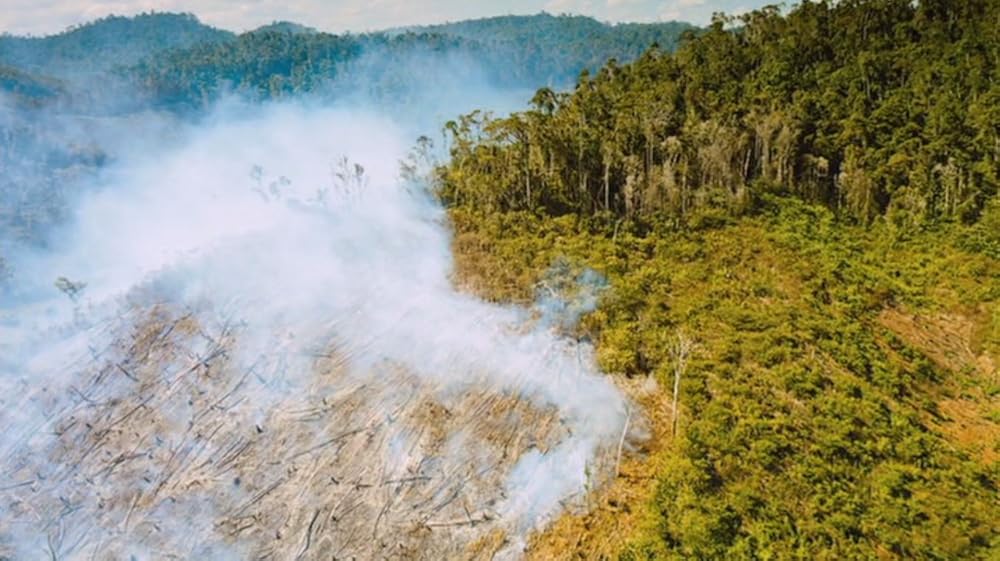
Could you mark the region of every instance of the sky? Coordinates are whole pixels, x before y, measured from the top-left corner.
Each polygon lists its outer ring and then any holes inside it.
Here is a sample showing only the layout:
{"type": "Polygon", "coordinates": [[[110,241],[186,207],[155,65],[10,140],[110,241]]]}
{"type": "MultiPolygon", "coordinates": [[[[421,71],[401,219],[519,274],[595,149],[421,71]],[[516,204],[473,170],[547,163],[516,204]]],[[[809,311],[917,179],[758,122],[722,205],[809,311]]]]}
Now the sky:
{"type": "Polygon", "coordinates": [[[359,32],[400,26],[435,23],[506,14],[532,14],[540,12],[584,14],[605,21],[659,21],[680,20],[700,24],[708,23],[713,12],[737,13],[775,2],[764,0],[510,0],[502,1],[448,0],[0,0],[0,32],[41,35],[56,33],[68,27],[111,14],[130,15],[147,11],[191,12],[205,23],[234,31],[245,31],[274,21],[289,20],[328,32],[359,32]]]}

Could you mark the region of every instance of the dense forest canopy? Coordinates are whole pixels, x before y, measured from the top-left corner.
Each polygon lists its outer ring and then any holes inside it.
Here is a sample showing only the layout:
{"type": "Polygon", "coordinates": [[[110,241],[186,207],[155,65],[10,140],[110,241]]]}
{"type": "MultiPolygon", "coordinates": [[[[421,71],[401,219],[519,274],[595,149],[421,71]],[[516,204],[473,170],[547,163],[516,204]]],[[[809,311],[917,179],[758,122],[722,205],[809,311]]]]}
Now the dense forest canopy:
{"type": "Polygon", "coordinates": [[[398,93],[406,82],[413,82],[412,67],[428,63],[420,58],[431,54],[433,60],[447,59],[467,65],[477,81],[480,72],[490,85],[501,88],[536,87],[540,84],[567,85],[583,70],[598,68],[609,58],[633,60],[655,44],[671,49],[691,26],[679,23],[610,26],[587,17],[542,15],[513,16],[361,35],[332,35],[279,23],[244,34],[229,42],[204,43],[186,50],[170,51],[149,59],[133,70],[136,79],[167,99],[203,103],[228,86],[265,98],[321,90],[344,91],[347,82],[381,82],[390,94],[398,93]]]}
{"type": "Polygon", "coordinates": [[[255,100],[275,99],[296,94],[319,94],[335,98],[362,83],[370,89],[381,88],[376,98],[393,102],[405,100],[408,87],[415,88],[419,85],[413,73],[413,65],[460,56],[469,66],[482,67],[487,55],[478,44],[452,36],[420,34],[386,35],[382,34],[338,35],[265,30],[245,33],[228,42],[202,44],[189,49],[164,52],[124,71],[128,79],[138,84],[156,103],[167,106],[208,107],[222,95],[235,93],[255,100]]]}
{"type": "Polygon", "coordinates": [[[563,15],[557,16],[543,13],[532,16],[504,16],[413,28],[411,31],[457,36],[480,43],[496,54],[497,63],[504,65],[505,70],[525,81],[533,80],[535,88],[542,85],[559,86],[572,84],[581,70],[596,71],[612,58],[621,61],[630,61],[639,57],[654,44],[664,51],[673,51],[685,32],[695,30],[693,26],[684,22],[607,24],[582,16],[563,15]]]}
{"type": "Polygon", "coordinates": [[[483,73],[493,87],[533,88],[541,85],[566,86],[583,70],[595,70],[612,58],[624,61],[633,60],[654,44],[670,50],[692,26],[678,23],[608,25],[586,17],[541,15],[492,18],[429,27],[354,35],[324,33],[293,22],[276,22],[239,35],[204,25],[191,14],[152,13],[129,18],[112,16],[47,37],[0,37],[0,63],[34,77],[91,78],[114,71],[116,80],[139,90],[148,104],[173,108],[204,108],[226,93],[240,93],[257,100],[311,92],[342,93],[349,88],[343,82],[362,73],[369,82],[377,71],[385,96],[399,95],[415,77],[412,68],[422,55],[449,57],[483,73]]]}
{"type": "MultiPolygon", "coordinates": [[[[583,317],[574,335],[593,344],[598,365],[640,396],[653,437],[647,451],[623,459],[618,478],[589,514],[563,519],[532,545],[540,559],[996,559],[1000,553],[1000,232],[1000,0],[805,0],[786,11],[771,6],[736,17],[719,15],[706,30],[678,23],[609,25],[577,16],[509,16],[364,34],[330,34],[285,21],[237,35],[202,25],[193,16],[168,14],[108,18],[47,38],[0,37],[0,240],[37,240],[66,219],[70,191],[113,158],[87,136],[95,123],[155,108],[185,117],[201,115],[229,94],[254,102],[302,96],[338,101],[362,91],[364,99],[406,101],[434,59],[496,87],[534,89],[529,110],[499,117],[480,110],[444,124],[449,160],[434,167],[430,180],[450,216],[457,283],[493,301],[527,303],[537,297],[555,266],[572,278],[585,272],[608,280],[596,311],[583,317]],[[129,103],[96,111],[98,96],[124,93],[129,103]],[[104,88],[80,88],[98,76],[104,88]]],[[[0,258],[0,283],[12,273],[0,258]]],[[[430,153],[430,139],[422,138],[417,152],[430,153]]]]}
{"type": "Polygon", "coordinates": [[[562,520],[537,541],[536,559],[995,559],[1000,552],[1000,461],[1000,196],[1000,1],[806,0],[786,12],[770,6],[735,18],[719,15],[707,31],[686,36],[674,53],[652,48],[632,64],[615,61],[581,77],[573,91],[541,88],[526,111],[498,118],[480,110],[446,123],[450,160],[435,169],[437,188],[454,224],[457,278],[479,294],[502,301],[531,301],[555,261],[606,275],[611,287],[596,313],[585,318],[577,336],[594,339],[601,368],[661,389],[643,397],[662,438],[646,460],[621,467],[624,475],[591,513],[562,520]]]}
{"type": "Polygon", "coordinates": [[[98,74],[119,66],[132,65],[149,56],[166,50],[186,48],[196,44],[231,40],[235,34],[202,24],[192,14],[150,13],[132,17],[110,16],[82,25],[69,28],[65,32],[45,37],[21,37],[9,35],[0,36],[0,63],[20,68],[26,72],[63,77],[98,74]]]}
{"type": "Polygon", "coordinates": [[[10,94],[12,98],[20,100],[43,100],[59,95],[62,89],[61,83],[54,79],[36,76],[10,66],[0,65],[0,91],[10,94]]]}
{"type": "Polygon", "coordinates": [[[123,118],[148,110],[163,110],[186,117],[210,111],[217,101],[232,94],[252,103],[304,94],[330,101],[353,97],[417,111],[427,95],[455,95],[474,86],[501,91],[528,90],[545,83],[568,81],[589,65],[614,57],[627,61],[653,44],[674,45],[687,25],[669,23],[643,26],[609,26],[588,18],[541,15],[469,23],[469,28],[492,29],[475,37],[445,28],[365,34],[329,34],[290,22],[276,22],[239,35],[202,24],[191,14],[149,13],[132,17],[110,16],[47,37],[0,36],[0,112],[0,139],[6,140],[0,151],[0,213],[4,218],[0,231],[10,240],[37,240],[41,232],[65,216],[65,196],[76,178],[89,176],[91,163],[105,161],[105,148],[72,132],[92,128],[91,118],[123,118]],[[67,121],[76,115],[85,121],[74,126],[67,121]],[[430,67],[438,69],[436,77],[428,74],[430,67]],[[59,125],[50,117],[61,114],[59,125]],[[585,40],[600,35],[600,41],[585,40]]]}
{"type": "Polygon", "coordinates": [[[997,67],[1000,45],[1000,3],[990,0],[959,2],[881,0],[866,2],[803,2],[785,16],[776,8],[764,8],[736,18],[719,16],[705,33],[690,36],[674,54],[654,49],[632,64],[609,63],[596,74],[583,77],[571,93],[539,89],[533,110],[502,119],[470,114],[451,124],[453,164],[442,179],[444,198],[492,209],[544,209],[549,212],[611,213],[626,217],[683,216],[700,207],[723,208],[739,214],[765,193],[792,193],[808,201],[821,202],[863,223],[884,215],[907,225],[937,218],[974,220],[1000,184],[1000,84],[997,67]]]}

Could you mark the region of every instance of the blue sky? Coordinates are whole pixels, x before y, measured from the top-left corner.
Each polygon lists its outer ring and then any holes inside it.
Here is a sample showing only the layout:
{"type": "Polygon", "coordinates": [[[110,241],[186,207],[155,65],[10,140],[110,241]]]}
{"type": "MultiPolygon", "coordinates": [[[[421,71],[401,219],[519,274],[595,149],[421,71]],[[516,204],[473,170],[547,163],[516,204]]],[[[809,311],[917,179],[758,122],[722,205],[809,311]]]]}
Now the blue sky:
{"type": "Polygon", "coordinates": [[[734,13],[776,2],[761,0],[508,0],[503,2],[466,0],[0,0],[0,31],[18,34],[49,34],[111,13],[126,15],[152,10],[193,12],[206,23],[236,31],[246,30],[277,20],[291,20],[326,31],[338,32],[348,30],[356,32],[405,25],[433,23],[504,14],[532,14],[543,10],[553,13],[574,13],[588,15],[607,21],[656,21],[681,20],[705,24],[715,11],[734,13]]]}

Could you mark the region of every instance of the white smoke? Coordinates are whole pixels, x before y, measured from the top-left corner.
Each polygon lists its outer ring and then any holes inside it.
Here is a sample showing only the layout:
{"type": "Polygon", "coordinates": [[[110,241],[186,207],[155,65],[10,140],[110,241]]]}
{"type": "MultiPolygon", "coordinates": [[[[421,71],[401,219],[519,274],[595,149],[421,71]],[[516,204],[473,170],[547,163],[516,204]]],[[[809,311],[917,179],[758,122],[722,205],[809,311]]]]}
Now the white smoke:
{"type": "MultiPolygon", "coordinates": [[[[235,362],[245,365],[270,363],[272,376],[253,398],[257,416],[263,420],[282,397],[310,387],[314,351],[332,344],[349,350],[350,370],[363,385],[381,363],[393,363],[445,392],[461,392],[477,385],[524,397],[540,408],[555,407],[568,435],[551,448],[526,452],[506,478],[506,490],[496,509],[518,536],[545,523],[593,484],[594,462],[599,450],[616,444],[624,424],[625,400],[597,370],[588,347],[560,337],[544,325],[528,325],[526,310],[485,303],[452,287],[449,231],[443,211],[421,187],[399,178],[398,165],[410,149],[409,133],[387,118],[368,113],[285,104],[263,107],[252,117],[210,119],[209,124],[175,132],[170,144],[122,159],[109,170],[104,187],[84,197],[52,253],[22,255],[16,260],[18,300],[4,302],[0,328],[0,426],[8,427],[0,442],[0,452],[12,459],[21,443],[45,428],[53,417],[52,398],[74,390],[74,368],[99,353],[129,296],[145,286],[195,308],[205,301],[243,326],[235,362]],[[80,290],[71,300],[51,283],[62,276],[80,290]]],[[[176,519],[180,535],[207,540],[212,527],[186,528],[176,519]]],[[[0,489],[20,483],[4,479],[16,470],[0,459],[0,489]]],[[[456,433],[448,446],[474,454],[456,433]]],[[[0,525],[11,515],[0,490],[0,525]]],[[[406,438],[399,436],[391,448],[402,458],[406,438]]],[[[25,544],[37,541],[30,528],[20,526],[25,544]]]]}

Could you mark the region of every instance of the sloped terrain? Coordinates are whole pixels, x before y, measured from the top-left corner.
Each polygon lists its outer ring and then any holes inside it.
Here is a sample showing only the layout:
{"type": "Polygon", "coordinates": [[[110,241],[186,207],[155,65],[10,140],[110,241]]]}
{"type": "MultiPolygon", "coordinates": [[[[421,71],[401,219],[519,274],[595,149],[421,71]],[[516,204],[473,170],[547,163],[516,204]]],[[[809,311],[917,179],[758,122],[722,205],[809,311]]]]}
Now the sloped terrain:
{"type": "Polygon", "coordinates": [[[625,395],[595,367],[590,344],[566,331],[593,303],[571,272],[536,308],[493,305],[453,289],[448,235],[439,209],[419,187],[397,177],[397,132],[375,116],[276,106],[263,114],[195,129],[151,158],[113,163],[115,185],[87,193],[61,246],[23,256],[0,318],[0,467],[0,559],[117,559],[403,559],[520,558],[531,533],[563,513],[585,507],[588,494],[613,478],[616,466],[644,436],[643,423],[625,395]],[[351,154],[368,166],[342,159],[331,184],[329,154],[351,154]]]}
{"type": "Polygon", "coordinates": [[[599,365],[607,372],[628,373],[629,387],[648,388],[634,397],[651,424],[647,456],[622,463],[618,479],[592,496],[589,512],[565,515],[532,539],[528,554],[531,559],[658,559],[788,557],[912,559],[992,559],[1000,545],[996,515],[1000,411],[996,361],[1000,347],[1000,261],[961,249],[970,228],[952,224],[905,238],[888,226],[867,229],[838,222],[827,210],[786,199],[771,199],[757,215],[676,229],[665,227],[652,233],[567,217],[552,218],[524,213],[485,214],[461,207],[450,209],[455,228],[456,276],[483,297],[504,301],[528,300],[554,258],[605,273],[611,286],[595,312],[581,321],[582,335],[594,341],[599,365]],[[672,428],[673,378],[681,365],[678,430],[672,428]],[[678,336],[691,341],[689,357],[680,361],[678,336]]]}
{"type": "MultiPolygon", "coordinates": [[[[571,431],[554,405],[538,405],[530,396],[496,387],[469,371],[461,383],[434,384],[389,361],[371,364],[371,372],[355,372],[348,366],[359,349],[339,346],[335,338],[308,360],[310,372],[293,372],[287,364],[262,360],[243,370],[231,359],[241,338],[241,327],[208,314],[175,314],[168,302],[130,310],[107,349],[90,349],[92,359],[64,393],[23,385],[24,398],[47,413],[41,425],[20,427],[2,465],[4,518],[0,519],[0,558],[20,559],[40,555],[61,559],[161,559],[224,558],[284,559],[375,558],[422,559],[492,558],[499,550],[515,556],[512,544],[534,525],[529,502],[509,496],[508,482],[520,460],[533,453],[543,457],[571,431]]],[[[612,446],[593,465],[593,486],[612,474],[616,452],[612,446]]]]}

